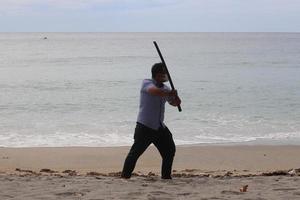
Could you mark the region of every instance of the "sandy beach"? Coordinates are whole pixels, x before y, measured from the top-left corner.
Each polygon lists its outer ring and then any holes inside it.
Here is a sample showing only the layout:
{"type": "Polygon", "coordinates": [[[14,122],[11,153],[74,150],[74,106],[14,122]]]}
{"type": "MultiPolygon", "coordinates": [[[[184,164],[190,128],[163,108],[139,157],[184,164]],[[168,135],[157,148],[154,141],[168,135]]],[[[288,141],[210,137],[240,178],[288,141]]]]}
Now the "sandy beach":
{"type": "Polygon", "coordinates": [[[299,160],[300,146],[259,146],[255,145],[231,146],[202,146],[177,146],[173,169],[173,180],[160,180],[160,157],[156,149],[151,146],[142,156],[137,163],[134,176],[128,180],[120,179],[119,174],[129,147],[75,147],[53,148],[0,148],[0,199],[88,199],[92,200],[101,199],[285,199],[300,199],[300,158],[299,160]]]}

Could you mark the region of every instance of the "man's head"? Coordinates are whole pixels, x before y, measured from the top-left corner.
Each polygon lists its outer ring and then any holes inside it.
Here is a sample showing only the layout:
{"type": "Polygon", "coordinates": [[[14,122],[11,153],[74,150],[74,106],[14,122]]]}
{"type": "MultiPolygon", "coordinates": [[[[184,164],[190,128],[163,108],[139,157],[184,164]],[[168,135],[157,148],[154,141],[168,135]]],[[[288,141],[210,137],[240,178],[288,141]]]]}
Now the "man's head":
{"type": "Polygon", "coordinates": [[[164,63],[155,63],[152,67],[151,71],[152,73],[152,78],[158,82],[161,83],[168,81],[168,79],[165,68],[163,64],[164,63]]]}

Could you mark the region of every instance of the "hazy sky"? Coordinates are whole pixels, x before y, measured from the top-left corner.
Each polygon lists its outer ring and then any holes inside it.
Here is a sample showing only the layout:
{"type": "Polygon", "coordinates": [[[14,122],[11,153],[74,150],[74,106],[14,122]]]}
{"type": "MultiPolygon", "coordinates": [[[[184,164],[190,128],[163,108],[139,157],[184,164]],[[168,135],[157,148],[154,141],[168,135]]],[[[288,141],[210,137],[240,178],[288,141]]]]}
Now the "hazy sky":
{"type": "Polygon", "coordinates": [[[0,0],[0,32],[29,31],[48,31],[52,32],[69,31],[91,32],[132,31],[142,32],[146,31],[194,32],[192,31],[217,32],[257,32],[300,32],[300,0],[0,0]]]}

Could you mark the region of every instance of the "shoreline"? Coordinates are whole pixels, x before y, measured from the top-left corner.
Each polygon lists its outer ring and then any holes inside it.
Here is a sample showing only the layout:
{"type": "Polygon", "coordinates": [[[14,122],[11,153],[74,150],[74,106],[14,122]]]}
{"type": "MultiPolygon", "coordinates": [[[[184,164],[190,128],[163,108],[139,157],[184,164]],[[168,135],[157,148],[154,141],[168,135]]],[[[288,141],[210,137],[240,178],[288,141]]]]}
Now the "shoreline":
{"type": "MultiPolygon", "coordinates": [[[[178,146],[182,146],[186,147],[193,146],[300,146],[300,138],[296,137],[298,138],[293,138],[273,139],[260,138],[255,140],[236,142],[213,142],[207,143],[209,142],[197,143],[198,142],[192,143],[181,143],[177,144],[175,139],[175,145],[178,146]]],[[[0,146],[0,150],[2,148],[78,148],[76,147],[83,148],[112,148],[127,147],[131,147],[132,143],[124,145],[115,145],[109,146],[111,145],[103,146],[90,146],[86,145],[82,146],[78,145],[74,146],[70,145],[66,146],[14,146],[10,147],[6,146],[0,146]]]]}

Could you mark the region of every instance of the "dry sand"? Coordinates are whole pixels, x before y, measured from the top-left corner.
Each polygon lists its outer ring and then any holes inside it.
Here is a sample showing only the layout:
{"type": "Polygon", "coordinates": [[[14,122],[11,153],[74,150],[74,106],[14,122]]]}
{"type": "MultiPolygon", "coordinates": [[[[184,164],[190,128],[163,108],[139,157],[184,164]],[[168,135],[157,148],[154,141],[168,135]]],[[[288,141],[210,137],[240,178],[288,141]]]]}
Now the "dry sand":
{"type": "Polygon", "coordinates": [[[0,148],[0,200],[11,199],[29,200],[36,199],[126,199],[300,199],[300,161],[299,157],[300,146],[178,146],[174,163],[173,180],[161,180],[159,176],[161,159],[156,149],[152,147],[148,149],[138,162],[135,171],[136,175],[129,180],[120,179],[118,173],[121,169],[129,147],[96,148],[86,147],[46,148],[0,148]],[[247,191],[241,192],[241,187],[248,185],[247,191]]]}

